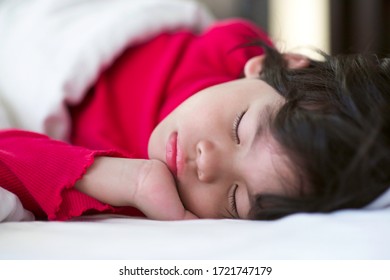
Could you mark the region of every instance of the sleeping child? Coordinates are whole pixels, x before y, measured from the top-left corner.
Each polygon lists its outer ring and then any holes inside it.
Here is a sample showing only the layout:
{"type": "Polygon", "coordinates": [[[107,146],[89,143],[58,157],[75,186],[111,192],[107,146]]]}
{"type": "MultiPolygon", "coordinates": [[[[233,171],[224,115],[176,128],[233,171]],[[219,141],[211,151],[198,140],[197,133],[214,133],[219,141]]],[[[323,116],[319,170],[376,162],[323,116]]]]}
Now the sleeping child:
{"type": "Polygon", "coordinates": [[[0,130],[0,186],[17,195],[25,208],[33,213],[37,219],[64,220],[83,215],[102,213],[113,213],[162,220],[175,220],[205,218],[225,218],[273,220],[293,213],[329,212],[341,209],[363,207],[386,191],[390,185],[390,59],[369,55],[324,56],[323,61],[315,61],[301,55],[278,52],[264,32],[252,23],[244,20],[235,19],[216,22],[200,33],[184,28],[162,32],[145,41],[129,46],[102,72],[79,103],[67,105],[72,125],[69,141],[61,141],[40,133],[16,128],[0,130]]]}

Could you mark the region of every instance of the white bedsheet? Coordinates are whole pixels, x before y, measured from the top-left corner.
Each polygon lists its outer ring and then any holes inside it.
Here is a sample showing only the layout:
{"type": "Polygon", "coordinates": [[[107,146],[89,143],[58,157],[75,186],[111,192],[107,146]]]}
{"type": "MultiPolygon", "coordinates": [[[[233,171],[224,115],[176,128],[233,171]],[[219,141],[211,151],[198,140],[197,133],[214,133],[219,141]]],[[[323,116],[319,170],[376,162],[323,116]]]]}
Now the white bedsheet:
{"type": "Polygon", "coordinates": [[[277,221],[204,220],[165,222],[136,218],[102,215],[98,216],[84,217],[69,222],[14,222],[0,223],[0,259],[280,259],[378,259],[390,259],[390,189],[365,209],[339,211],[329,214],[301,214],[293,215],[277,221]]]}
{"type": "Polygon", "coordinates": [[[234,220],[206,220],[166,222],[129,218],[100,217],[68,222],[14,222],[0,224],[0,259],[198,259],[277,259],[281,260],[300,259],[351,259],[390,259],[390,209],[369,211],[341,211],[333,214],[295,215],[274,222],[234,220]]]}

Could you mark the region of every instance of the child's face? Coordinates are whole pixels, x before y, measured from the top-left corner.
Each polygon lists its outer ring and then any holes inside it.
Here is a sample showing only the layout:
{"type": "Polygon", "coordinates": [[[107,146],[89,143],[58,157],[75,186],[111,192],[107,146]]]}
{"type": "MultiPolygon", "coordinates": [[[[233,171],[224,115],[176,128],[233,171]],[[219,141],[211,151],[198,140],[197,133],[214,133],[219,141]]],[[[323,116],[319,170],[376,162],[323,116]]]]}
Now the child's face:
{"type": "Polygon", "coordinates": [[[201,218],[221,218],[225,217],[248,218],[248,213],[251,207],[250,202],[255,195],[267,193],[286,195],[293,195],[295,190],[283,188],[285,180],[295,180],[288,160],[278,148],[277,143],[266,130],[268,117],[267,112],[280,106],[285,101],[274,89],[264,82],[258,79],[245,78],[208,88],[196,94],[181,104],[156,127],[149,142],[149,157],[160,160],[166,163],[175,177],[179,194],[185,208],[201,218]]]}

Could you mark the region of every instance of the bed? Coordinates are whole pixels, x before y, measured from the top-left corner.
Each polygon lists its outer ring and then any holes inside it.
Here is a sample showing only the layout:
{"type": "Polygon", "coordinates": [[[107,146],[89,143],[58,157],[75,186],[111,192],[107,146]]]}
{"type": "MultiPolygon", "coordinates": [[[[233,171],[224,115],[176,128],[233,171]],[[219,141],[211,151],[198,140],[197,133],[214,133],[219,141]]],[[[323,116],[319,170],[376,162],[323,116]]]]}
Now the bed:
{"type": "MultiPolygon", "coordinates": [[[[24,209],[17,197],[0,187],[0,259],[159,259],[268,259],[272,260],[309,259],[390,259],[390,190],[364,209],[339,211],[328,214],[297,214],[276,221],[206,220],[163,222],[138,218],[108,215],[87,216],[64,222],[35,221],[33,215],[24,209]]],[[[194,2],[182,0],[82,0],[3,0],[0,4],[0,89],[0,128],[16,127],[48,134],[54,138],[66,140],[69,130],[69,120],[63,102],[76,104],[100,72],[128,45],[138,43],[161,31],[184,27],[202,30],[212,22],[213,18],[205,8],[194,2]],[[41,101],[39,106],[30,106],[37,99],[41,101]],[[41,40],[48,36],[53,39],[48,42],[41,40]],[[64,26],[62,22],[72,22],[64,26]],[[111,40],[105,40],[109,36],[111,40]]]]}
{"type": "MultiPolygon", "coordinates": [[[[17,219],[30,219],[27,212],[23,218],[22,208],[14,196],[14,221],[8,221],[0,224],[0,259],[16,260],[21,259],[79,259],[97,260],[101,259],[166,260],[174,259],[185,260],[255,260],[312,260],[388,260],[390,256],[390,246],[388,239],[390,232],[390,192],[387,193],[367,208],[360,210],[345,210],[327,214],[297,214],[275,221],[215,220],[207,219],[203,220],[164,222],[145,219],[110,215],[87,216],[64,222],[26,221],[17,221],[17,219]]],[[[1,202],[5,202],[5,197],[1,196],[1,202]]]]}

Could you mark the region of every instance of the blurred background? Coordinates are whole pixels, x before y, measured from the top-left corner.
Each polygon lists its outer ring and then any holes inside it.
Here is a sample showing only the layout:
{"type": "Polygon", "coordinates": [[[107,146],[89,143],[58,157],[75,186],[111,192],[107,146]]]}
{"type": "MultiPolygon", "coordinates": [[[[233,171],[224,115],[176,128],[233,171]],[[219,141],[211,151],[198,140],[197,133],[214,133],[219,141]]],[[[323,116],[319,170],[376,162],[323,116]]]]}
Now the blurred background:
{"type": "Polygon", "coordinates": [[[309,54],[307,50],[314,47],[331,54],[365,52],[374,52],[381,55],[390,54],[390,0],[197,0],[208,6],[211,11],[220,19],[237,16],[249,19],[255,22],[267,31],[282,51],[294,51],[309,54]]]}

